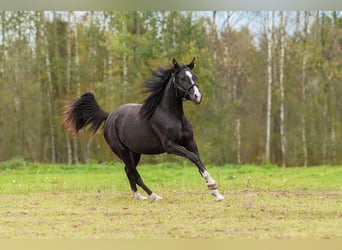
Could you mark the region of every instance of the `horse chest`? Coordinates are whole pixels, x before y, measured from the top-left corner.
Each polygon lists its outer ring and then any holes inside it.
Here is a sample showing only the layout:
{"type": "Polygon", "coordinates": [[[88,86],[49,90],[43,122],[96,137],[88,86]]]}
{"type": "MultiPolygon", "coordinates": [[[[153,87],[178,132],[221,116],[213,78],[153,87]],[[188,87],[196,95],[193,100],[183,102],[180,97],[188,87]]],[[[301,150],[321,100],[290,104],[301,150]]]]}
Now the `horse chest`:
{"type": "Polygon", "coordinates": [[[185,144],[185,143],[189,138],[190,133],[189,132],[188,128],[182,124],[178,127],[178,128],[174,130],[173,135],[173,137],[177,143],[181,145],[185,144]]]}
{"type": "Polygon", "coordinates": [[[178,142],[180,145],[184,145],[185,143],[188,139],[187,133],[186,132],[182,130],[179,134],[178,137],[178,142]]]}

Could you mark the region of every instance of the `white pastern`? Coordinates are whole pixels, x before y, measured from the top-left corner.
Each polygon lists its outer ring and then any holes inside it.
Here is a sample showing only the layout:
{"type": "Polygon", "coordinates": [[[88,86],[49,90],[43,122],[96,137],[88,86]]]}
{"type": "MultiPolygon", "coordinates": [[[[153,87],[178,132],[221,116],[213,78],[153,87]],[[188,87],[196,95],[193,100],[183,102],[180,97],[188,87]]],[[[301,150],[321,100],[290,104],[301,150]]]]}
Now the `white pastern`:
{"type": "Polygon", "coordinates": [[[147,197],[143,196],[137,191],[135,192],[133,192],[133,198],[139,200],[147,200],[147,197]]]}
{"type": "Polygon", "coordinates": [[[156,201],[164,199],[162,197],[154,193],[153,192],[150,196],[152,200],[152,201],[156,201]]]}
{"type": "Polygon", "coordinates": [[[215,197],[216,201],[220,201],[224,200],[224,196],[221,195],[217,189],[213,190],[210,191],[213,196],[215,197]]]}
{"type": "Polygon", "coordinates": [[[207,171],[204,171],[202,174],[202,175],[206,182],[209,189],[212,189],[208,186],[215,185],[216,187],[216,188],[211,190],[210,191],[211,194],[215,197],[216,201],[220,201],[224,200],[224,196],[220,194],[217,188],[217,186],[215,181],[210,175],[207,171]]]}
{"type": "Polygon", "coordinates": [[[216,183],[215,181],[210,175],[207,171],[204,171],[202,175],[208,185],[214,184],[216,183]]]}

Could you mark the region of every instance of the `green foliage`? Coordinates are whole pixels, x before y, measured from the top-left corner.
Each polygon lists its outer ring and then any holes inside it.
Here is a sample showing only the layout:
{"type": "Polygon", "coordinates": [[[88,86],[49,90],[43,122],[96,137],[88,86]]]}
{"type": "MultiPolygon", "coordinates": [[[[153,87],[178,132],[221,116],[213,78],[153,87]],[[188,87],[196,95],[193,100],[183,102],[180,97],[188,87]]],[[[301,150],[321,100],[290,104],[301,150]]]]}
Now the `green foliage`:
{"type": "MultiPolygon", "coordinates": [[[[234,15],[240,15],[238,19],[251,19],[256,24],[261,21],[247,12],[231,12],[229,17],[222,12],[215,23],[210,12],[182,11],[141,11],[123,12],[119,11],[89,12],[32,12],[20,11],[10,12],[2,11],[1,20],[2,39],[0,45],[0,94],[1,98],[0,125],[2,136],[0,147],[0,160],[7,160],[19,155],[27,161],[70,163],[89,162],[91,158],[101,162],[116,160],[101,135],[92,138],[82,131],[75,141],[71,140],[61,126],[61,110],[65,100],[73,99],[85,91],[93,91],[100,105],[109,112],[121,104],[129,102],[142,102],[144,98],[142,82],[150,76],[150,69],[170,65],[173,57],[186,64],[195,56],[198,62],[195,69],[204,98],[200,106],[185,103],[185,112],[194,125],[195,135],[203,161],[221,165],[228,163],[263,163],[265,143],[266,105],[266,42],[263,31],[256,31],[247,26],[239,27],[232,22],[234,15]]],[[[303,164],[303,147],[301,130],[299,125],[302,114],[306,117],[308,160],[310,165],[329,164],[333,165],[342,163],[342,122],[342,108],[338,98],[342,93],[341,49],[342,29],[340,11],[310,13],[307,38],[303,36],[303,12],[300,12],[298,29],[294,33],[297,13],[289,12],[286,37],[285,68],[285,123],[287,142],[286,163],[291,166],[303,164]],[[302,61],[306,56],[306,100],[304,104],[301,97],[302,61]]],[[[280,164],[279,108],[280,92],[278,81],[280,46],[278,24],[274,23],[274,67],[271,164],[280,164]]],[[[162,155],[143,159],[143,163],[157,163],[166,161],[181,162],[185,160],[173,156],[162,155]]]]}
{"type": "Polygon", "coordinates": [[[16,157],[11,159],[7,161],[5,161],[0,163],[0,168],[2,171],[5,170],[18,170],[23,169],[23,167],[27,166],[27,162],[21,157],[16,157]]]}

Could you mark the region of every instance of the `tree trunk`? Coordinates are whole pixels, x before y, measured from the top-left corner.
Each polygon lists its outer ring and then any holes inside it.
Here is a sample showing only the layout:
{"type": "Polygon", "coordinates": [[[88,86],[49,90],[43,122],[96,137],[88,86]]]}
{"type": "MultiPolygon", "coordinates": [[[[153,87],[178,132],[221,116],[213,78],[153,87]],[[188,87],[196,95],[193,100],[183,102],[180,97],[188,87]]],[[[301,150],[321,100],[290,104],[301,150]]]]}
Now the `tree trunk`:
{"type": "Polygon", "coordinates": [[[266,12],[266,27],[267,49],[267,103],[266,124],[266,136],[265,155],[265,159],[267,162],[271,162],[270,155],[271,133],[271,121],[272,101],[272,65],[273,57],[272,53],[273,45],[272,33],[273,33],[272,27],[273,25],[273,21],[270,16],[270,12],[266,12]]]}
{"type": "MultiPolygon", "coordinates": [[[[121,76],[122,88],[121,98],[121,102],[125,102],[126,98],[127,91],[128,85],[128,54],[126,51],[122,51],[121,57],[122,55],[121,69],[121,73],[120,71],[121,76]]],[[[121,26],[122,28],[121,32],[124,34],[128,33],[127,26],[128,25],[127,20],[125,14],[121,19],[121,26]]],[[[123,42],[123,47],[126,47],[126,41],[123,42]]]]}
{"type": "Polygon", "coordinates": [[[286,145],[285,124],[285,100],[284,79],[284,69],[285,47],[285,30],[284,15],[282,10],[280,13],[280,20],[281,24],[280,30],[281,42],[279,68],[279,74],[280,96],[280,128],[281,150],[281,163],[282,167],[286,167],[286,145]]]}
{"type": "Polygon", "coordinates": [[[55,131],[53,117],[53,106],[52,101],[53,103],[52,94],[52,77],[50,61],[49,57],[48,48],[47,32],[45,29],[45,61],[46,65],[47,83],[47,94],[46,92],[47,97],[48,117],[50,141],[51,153],[51,159],[52,163],[56,163],[56,154],[55,135],[55,131]]]}
{"type": "MultiPolygon", "coordinates": [[[[80,95],[80,65],[79,60],[78,41],[78,36],[77,25],[76,21],[74,27],[75,45],[75,56],[76,74],[76,79],[77,89],[76,94],[78,98],[80,95]]],[[[73,148],[74,156],[74,162],[77,163],[79,162],[78,147],[78,141],[76,138],[74,141],[74,150],[73,148]]]]}
{"type": "Polygon", "coordinates": [[[93,141],[95,135],[93,135],[89,137],[86,148],[85,156],[85,160],[86,164],[89,164],[90,160],[91,150],[91,145],[93,141]]]}
{"type": "Polygon", "coordinates": [[[212,32],[213,38],[212,36],[213,46],[213,53],[214,51],[213,57],[215,64],[217,61],[217,34],[216,19],[217,11],[213,11],[212,16],[212,32]]]}
{"type": "MultiPolygon", "coordinates": [[[[36,50],[36,58],[37,72],[36,70],[37,78],[37,82],[41,85],[39,86],[40,92],[39,99],[40,105],[39,112],[43,114],[44,106],[43,102],[43,98],[46,96],[44,90],[42,79],[42,74],[45,74],[43,67],[43,61],[45,61],[44,52],[42,54],[42,50],[46,49],[44,45],[45,43],[43,39],[43,33],[42,35],[43,29],[43,13],[39,11],[40,12],[35,12],[35,21],[36,35],[35,40],[37,49],[36,50]]],[[[45,155],[44,144],[45,138],[43,129],[40,129],[39,142],[39,160],[43,160],[46,159],[45,155]]],[[[40,119],[40,127],[43,127],[45,123],[44,114],[40,119]]]]}
{"type": "Polygon", "coordinates": [[[241,164],[241,122],[239,118],[240,117],[236,118],[235,122],[236,126],[235,133],[236,131],[236,159],[238,164],[241,164]]]}
{"type": "MultiPolygon", "coordinates": [[[[70,94],[71,78],[71,59],[72,61],[71,52],[71,46],[72,28],[70,27],[71,25],[71,14],[72,13],[68,12],[68,20],[67,39],[67,72],[66,70],[67,77],[67,83],[66,94],[69,99],[70,94]]],[[[67,131],[66,133],[67,153],[67,161],[70,166],[72,163],[72,149],[71,140],[69,135],[67,131]]]]}
{"type": "Polygon", "coordinates": [[[335,87],[338,80],[336,78],[336,74],[334,71],[334,64],[337,64],[335,57],[339,55],[339,49],[337,46],[338,43],[336,25],[338,30],[337,16],[336,13],[333,13],[333,18],[331,21],[331,26],[329,26],[329,18],[325,17],[325,14],[319,15],[319,12],[316,17],[321,19],[321,56],[320,63],[321,75],[321,79],[324,79],[323,84],[324,84],[323,89],[323,120],[324,132],[323,145],[323,156],[324,164],[330,164],[335,163],[336,157],[336,145],[335,124],[335,120],[338,116],[336,113],[335,108],[338,107],[336,97],[336,91],[335,87]],[[329,38],[329,36],[329,30],[331,34],[329,38]]]}
{"type": "Polygon", "coordinates": [[[172,11],[170,12],[171,16],[171,21],[172,37],[172,46],[174,50],[177,48],[177,44],[176,35],[177,31],[175,25],[175,19],[174,14],[175,16],[175,11],[172,11]]]}
{"type": "Polygon", "coordinates": [[[307,33],[308,23],[308,12],[304,12],[304,27],[303,38],[302,67],[301,88],[302,93],[301,94],[302,107],[301,118],[302,147],[303,151],[303,166],[306,167],[308,163],[308,156],[307,143],[306,122],[305,110],[306,102],[306,61],[307,63],[306,46],[307,33]]]}
{"type": "MultiPolygon", "coordinates": [[[[337,92],[337,91],[335,87],[337,85],[333,84],[332,85],[332,89],[330,93],[334,93],[331,95],[333,95],[331,99],[331,113],[330,117],[331,121],[331,126],[330,130],[331,136],[331,162],[332,164],[336,164],[336,149],[337,151],[336,144],[336,124],[337,110],[333,108],[336,107],[338,102],[338,99],[336,98],[337,94],[333,94],[337,92]]],[[[332,31],[332,47],[329,52],[331,57],[335,59],[330,61],[331,65],[332,64],[329,68],[334,70],[334,64],[333,66],[332,61],[337,60],[335,51],[341,51],[339,47],[341,44],[338,40],[339,25],[338,24],[339,20],[337,16],[337,11],[333,12],[332,31]]],[[[332,73],[332,83],[336,82],[336,74],[332,73]]]]}
{"type": "Polygon", "coordinates": [[[301,11],[297,11],[296,14],[296,23],[295,28],[296,26],[295,31],[294,39],[297,43],[299,36],[300,38],[300,25],[301,11]]]}
{"type": "MultiPolygon", "coordinates": [[[[226,42],[223,53],[224,53],[223,57],[224,69],[224,80],[229,83],[227,86],[227,92],[231,94],[231,99],[234,104],[235,110],[234,109],[235,115],[235,134],[234,132],[235,138],[235,151],[236,149],[235,155],[237,164],[241,164],[241,127],[240,110],[238,102],[238,84],[237,80],[231,80],[232,74],[232,70],[229,64],[230,56],[230,49],[229,34],[231,29],[230,24],[232,13],[228,10],[227,15],[225,22],[225,29],[227,33],[226,42]]],[[[219,40],[217,37],[216,16],[216,10],[213,14],[213,25],[215,25],[215,29],[213,33],[215,34],[214,38],[215,42],[215,45],[213,49],[215,54],[214,53],[214,58],[218,57],[217,56],[217,44],[219,40]]],[[[215,110],[219,110],[219,106],[217,109],[215,104],[215,110]]]]}
{"type": "Polygon", "coordinates": [[[6,13],[5,11],[1,11],[1,35],[2,35],[0,40],[1,46],[0,45],[1,51],[1,60],[0,71],[3,76],[5,75],[5,55],[6,37],[6,13]]]}

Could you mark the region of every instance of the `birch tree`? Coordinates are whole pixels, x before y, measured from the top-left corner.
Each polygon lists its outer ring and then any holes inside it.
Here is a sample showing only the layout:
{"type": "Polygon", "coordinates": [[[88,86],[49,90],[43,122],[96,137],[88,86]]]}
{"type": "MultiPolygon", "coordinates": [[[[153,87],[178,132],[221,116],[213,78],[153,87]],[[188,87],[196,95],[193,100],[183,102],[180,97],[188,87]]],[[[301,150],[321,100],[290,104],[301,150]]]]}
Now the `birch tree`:
{"type": "Polygon", "coordinates": [[[273,57],[272,53],[273,47],[273,14],[271,19],[271,12],[267,12],[266,15],[265,24],[267,44],[267,97],[266,130],[266,134],[265,155],[265,161],[270,162],[270,156],[271,134],[271,121],[272,101],[272,85],[273,79],[272,74],[273,66],[272,68],[273,57]]]}
{"type": "Polygon", "coordinates": [[[281,45],[280,49],[279,70],[279,74],[280,96],[280,129],[281,151],[281,163],[282,167],[286,167],[286,145],[285,124],[285,100],[284,79],[284,70],[285,48],[285,28],[284,15],[283,11],[280,11],[280,47],[281,45]]]}
{"type": "MultiPolygon", "coordinates": [[[[71,78],[72,54],[71,56],[71,46],[72,40],[71,42],[72,34],[72,29],[71,24],[72,26],[71,17],[71,13],[69,10],[68,15],[68,20],[67,37],[67,41],[66,39],[67,45],[67,62],[66,79],[67,83],[66,92],[67,97],[70,98],[71,78]]],[[[66,130],[66,134],[67,154],[67,161],[69,165],[72,164],[72,147],[71,140],[69,135],[66,130]]]]}
{"type": "Polygon", "coordinates": [[[301,75],[301,100],[302,104],[301,121],[301,136],[302,140],[303,160],[303,166],[307,167],[308,163],[308,156],[307,141],[306,120],[306,114],[305,110],[306,102],[306,80],[307,48],[307,40],[308,24],[308,20],[309,16],[307,11],[305,11],[304,16],[304,17],[303,40],[302,45],[303,46],[302,51],[301,75]]]}
{"type": "MultiPolygon", "coordinates": [[[[336,116],[337,110],[333,110],[337,105],[338,101],[337,95],[338,91],[336,87],[339,77],[342,78],[341,72],[336,69],[336,65],[341,65],[341,60],[342,50],[341,52],[342,44],[338,41],[339,37],[339,32],[341,29],[341,23],[339,26],[338,12],[334,11],[332,15],[333,19],[331,23],[332,35],[332,41],[331,48],[329,56],[334,58],[334,60],[329,61],[329,67],[331,70],[330,77],[332,81],[333,90],[329,93],[335,93],[331,101],[331,109],[335,112],[331,115],[331,126],[330,130],[331,146],[331,163],[336,164],[337,145],[336,136],[336,124],[337,126],[336,116]]],[[[341,38],[341,33],[340,36],[341,38]]]]}
{"type": "MultiPolygon", "coordinates": [[[[342,160],[342,108],[339,98],[342,94],[341,52],[342,24],[341,12],[225,12],[169,12],[95,12],[57,12],[9,11],[0,14],[0,128],[2,132],[0,147],[0,161],[19,156],[26,160],[75,163],[79,161],[86,162],[92,157],[100,161],[114,161],[112,153],[101,136],[90,138],[81,132],[79,138],[73,141],[60,126],[60,109],[64,100],[77,97],[84,91],[95,91],[101,106],[109,110],[127,101],[140,102],[144,99],[142,82],[150,76],[149,68],[154,69],[160,65],[167,67],[173,57],[186,61],[194,55],[198,58],[196,72],[201,90],[206,98],[200,108],[190,104],[183,105],[196,130],[196,137],[204,161],[214,164],[275,162],[282,166],[320,164],[340,164],[342,160]]],[[[147,157],[146,162],[158,162],[164,160],[178,160],[173,157],[162,156],[151,159],[147,157]]]]}
{"type": "Polygon", "coordinates": [[[53,118],[53,100],[52,93],[53,89],[52,76],[51,62],[50,61],[48,49],[48,42],[47,37],[48,39],[46,24],[45,26],[45,30],[44,39],[45,37],[44,45],[45,49],[44,54],[45,52],[46,73],[47,77],[46,88],[47,93],[46,91],[48,118],[48,123],[50,140],[51,154],[51,162],[54,163],[56,162],[56,154],[55,133],[55,126],[53,118]]]}
{"type": "MultiPolygon", "coordinates": [[[[80,65],[79,52],[78,39],[78,35],[77,24],[75,20],[74,28],[74,35],[75,45],[74,43],[75,49],[75,68],[76,68],[75,72],[76,76],[75,75],[76,83],[76,96],[79,97],[81,93],[80,73],[80,65]]],[[[74,154],[74,162],[77,163],[78,163],[79,159],[78,150],[78,139],[74,139],[73,142],[73,146],[74,146],[73,150],[74,154]]],[[[73,16],[74,18],[75,19],[75,16],[73,16]]]]}

